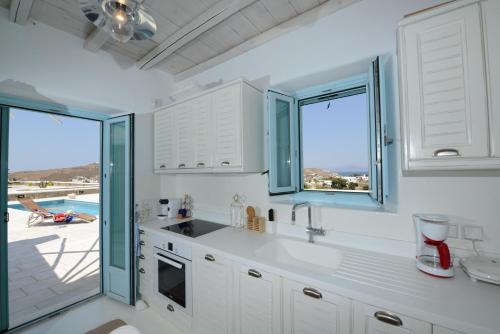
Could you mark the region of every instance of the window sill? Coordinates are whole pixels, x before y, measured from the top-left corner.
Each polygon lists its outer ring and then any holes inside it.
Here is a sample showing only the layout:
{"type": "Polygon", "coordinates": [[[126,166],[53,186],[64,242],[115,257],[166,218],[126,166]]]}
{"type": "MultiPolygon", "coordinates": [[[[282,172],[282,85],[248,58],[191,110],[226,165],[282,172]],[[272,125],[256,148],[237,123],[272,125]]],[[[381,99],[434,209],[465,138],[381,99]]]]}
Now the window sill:
{"type": "Polygon", "coordinates": [[[272,203],[283,204],[294,204],[294,203],[307,201],[316,206],[335,208],[339,208],[370,211],[377,211],[382,212],[387,211],[383,206],[376,202],[367,194],[340,193],[342,192],[329,193],[316,191],[300,191],[302,192],[292,194],[273,196],[269,197],[272,203]]]}

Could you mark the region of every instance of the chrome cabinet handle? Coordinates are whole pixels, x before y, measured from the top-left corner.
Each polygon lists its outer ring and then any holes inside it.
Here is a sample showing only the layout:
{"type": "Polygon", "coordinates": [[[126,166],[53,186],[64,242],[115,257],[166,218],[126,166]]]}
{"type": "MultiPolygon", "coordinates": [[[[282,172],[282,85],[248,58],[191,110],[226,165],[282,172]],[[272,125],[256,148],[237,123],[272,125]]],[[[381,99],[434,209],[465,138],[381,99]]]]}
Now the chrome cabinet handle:
{"type": "Polygon", "coordinates": [[[261,278],[262,276],[262,274],[258,271],[254,269],[249,269],[248,271],[248,275],[256,278],[261,278]]]}
{"type": "Polygon", "coordinates": [[[204,167],[205,165],[206,164],[202,162],[198,162],[200,163],[197,163],[197,167],[204,167]]]}
{"type": "Polygon", "coordinates": [[[221,161],[221,166],[229,166],[230,164],[230,162],[228,161],[223,161],[222,163],[221,161]]]}
{"type": "Polygon", "coordinates": [[[214,256],[210,254],[206,254],[205,256],[205,260],[212,262],[216,261],[215,260],[214,256]]]}
{"type": "Polygon", "coordinates": [[[304,289],[303,287],[303,293],[308,296],[314,298],[318,299],[322,299],[322,294],[318,291],[316,289],[312,288],[305,287],[304,289]]]}
{"type": "Polygon", "coordinates": [[[403,323],[401,319],[397,316],[388,312],[382,311],[378,311],[374,313],[374,317],[378,320],[385,323],[395,326],[399,326],[397,327],[403,326],[403,323]]]}
{"type": "Polygon", "coordinates": [[[138,233],[141,235],[145,234],[145,231],[141,229],[140,230],[139,228],[138,233]]]}
{"type": "Polygon", "coordinates": [[[456,156],[460,156],[460,154],[458,150],[456,149],[437,149],[439,150],[434,151],[434,157],[447,157],[456,156]]]}
{"type": "Polygon", "coordinates": [[[145,269],[141,268],[140,267],[139,271],[141,274],[145,274],[146,273],[145,269]]]}
{"type": "Polygon", "coordinates": [[[140,258],[138,259],[145,260],[146,257],[142,254],[138,257],[140,258]]]}
{"type": "Polygon", "coordinates": [[[178,168],[185,168],[186,166],[186,164],[184,163],[180,163],[178,166],[178,168]]]}
{"type": "Polygon", "coordinates": [[[167,305],[167,310],[171,312],[174,312],[174,307],[170,304],[167,305]]]}
{"type": "Polygon", "coordinates": [[[141,240],[139,243],[139,245],[143,246],[147,244],[145,242],[141,240]]]}
{"type": "Polygon", "coordinates": [[[167,167],[165,166],[167,165],[163,164],[161,166],[160,164],[160,169],[165,168],[167,167]]]}

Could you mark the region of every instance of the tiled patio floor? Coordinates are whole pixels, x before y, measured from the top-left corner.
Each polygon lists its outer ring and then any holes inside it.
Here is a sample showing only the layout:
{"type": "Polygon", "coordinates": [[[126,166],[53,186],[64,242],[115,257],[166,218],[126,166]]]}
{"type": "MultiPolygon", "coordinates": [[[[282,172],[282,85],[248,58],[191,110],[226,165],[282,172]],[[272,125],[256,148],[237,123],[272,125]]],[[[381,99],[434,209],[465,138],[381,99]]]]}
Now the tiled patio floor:
{"type": "Polygon", "coordinates": [[[9,302],[10,324],[11,328],[55,310],[96,294],[100,291],[99,220],[89,223],[75,221],[69,224],[40,223],[29,228],[25,225],[29,212],[9,209],[10,219],[8,227],[9,244],[8,248],[9,256],[9,302]]]}

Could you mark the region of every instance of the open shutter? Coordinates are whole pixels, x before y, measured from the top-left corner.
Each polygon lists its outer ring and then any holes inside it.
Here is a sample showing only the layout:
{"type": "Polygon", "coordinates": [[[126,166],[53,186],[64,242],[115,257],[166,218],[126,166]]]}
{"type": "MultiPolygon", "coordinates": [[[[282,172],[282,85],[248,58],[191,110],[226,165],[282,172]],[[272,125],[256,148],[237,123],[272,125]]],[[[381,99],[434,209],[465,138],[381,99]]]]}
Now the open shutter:
{"type": "Polygon", "coordinates": [[[392,142],[387,138],[386,108],[387,110],[386,97],[386,89],[385,85],[386,81],[385,73],[383,63],[379,56],[370,64],[368,89],[369,93],[370,133],[371,151],[371,168],[370,172],[371,186],[371,197],[382,205],[388,194],[388,174],[387,151],[387,146],[392,142]]]}
{"type": "Polygon", "coordinates": [[[299,161],[298,138],[298,117],[297,100],[290,96],[271,91],[268,91],[268,98],[269,132],[268,130],[269,150],[269,194],[274,195],[296,192],[299,190],[299,161]]]}
{"type": "Polygon", "coordinates": [[[8,177],[8,144],[9,108],[0,106],[0,190],[0,268],[0,333],[9,328],[9,308],[8,285],[8,242],[7,233],[8,213],[7,209],[8,177]]]}
{"type": "Polygon", "coordinates": [[[104,219],[103,230],[103,277],[104,291],[108,296],[128,304],[134,304],[133,225],[132,215],[133,204],[133,115],[126,115],[104,121],[103,150],[103,215],[104,219]]]}

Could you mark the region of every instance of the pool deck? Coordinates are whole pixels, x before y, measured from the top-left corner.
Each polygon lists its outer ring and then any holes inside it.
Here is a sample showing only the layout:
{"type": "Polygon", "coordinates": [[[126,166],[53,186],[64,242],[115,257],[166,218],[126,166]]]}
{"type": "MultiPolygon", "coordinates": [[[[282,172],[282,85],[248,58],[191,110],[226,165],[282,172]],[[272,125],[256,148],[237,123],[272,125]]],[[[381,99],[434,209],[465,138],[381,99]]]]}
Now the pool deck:
{"type": "MultiPolygon", "coordinates": [[[[90,224],[76,220],[70,224],[48,222],[38,223],[27,229],[26,222],[29,212],[9,208],[10,219],[8,227],[9,311],[11,328],[55,310],[96,294],[100,292],[100,260],[99,251],[100,243],[99,236],[100,224],[98,219],[90,224]]],[[[74,200],[93,202],[99,202],[99,194],[79,195],[74,200]]],[[[42,200],[69,199],[66,197],[55,197],[42,200]]],[[[9,201],[10,205],[18,201],[9,201]]]]}

